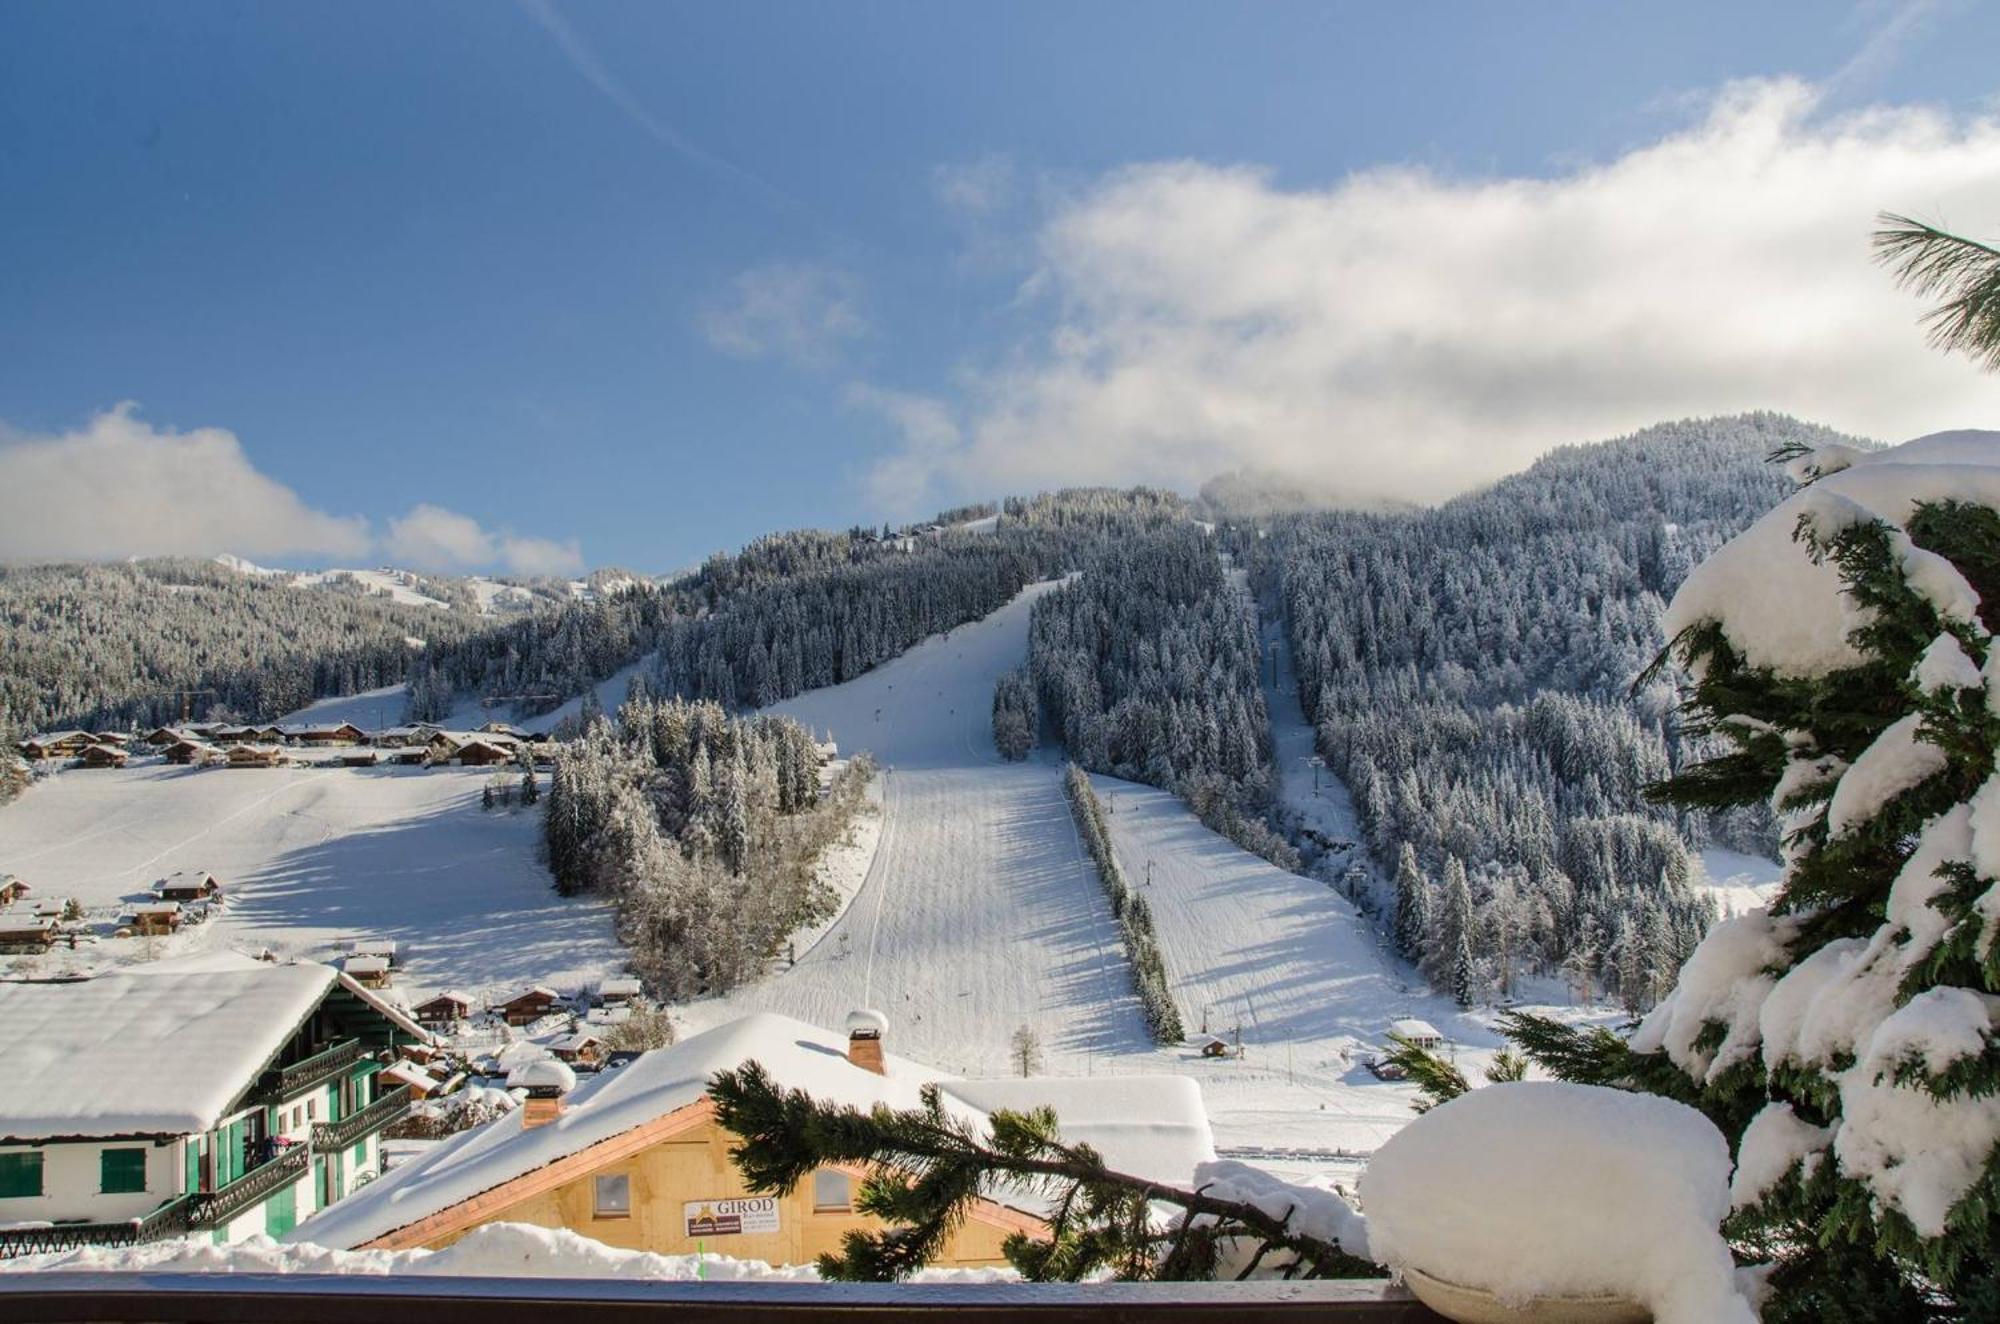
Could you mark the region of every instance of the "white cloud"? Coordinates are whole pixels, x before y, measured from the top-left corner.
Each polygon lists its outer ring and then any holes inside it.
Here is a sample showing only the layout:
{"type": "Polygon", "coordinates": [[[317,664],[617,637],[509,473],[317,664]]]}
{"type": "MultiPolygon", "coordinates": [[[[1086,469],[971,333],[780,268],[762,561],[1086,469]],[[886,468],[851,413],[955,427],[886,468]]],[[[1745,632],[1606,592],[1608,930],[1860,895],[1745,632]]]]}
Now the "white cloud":
{"type": "Polygon", "coordinates": [[[970,161],[939,164],[933,171],[933,186],[939,201],[950,210],[972,217],[988,216],[1009,206],[1016,198],[1018,191],[1017,171],[1011,156],[995,153],[970,161]]]}
{"type": "Polygon", "coordinates": [[[859,310],[860,285],[854,275],[834,268],[808,263],[775,263],[746,270],[733,280],[728,295],[707,309],[701,320],[702,329],[713,347],[740,358],[780,357],[802,366],[822,366],[834,358],[842,345],[867,333],[867,322],[859,310]]]}
{"type": "Polygon", "coordinates": [[[95,416],[83,428],[55,435],[11,438],[0,444],[0,559],[98,559],[166,555],[206,556],[228,551],[248,556],[355,556],[367,553],[370,543],[366,519],[331,515],[306,505],[292,490],[256,471],[233,432],[213,427],[178,432],[141,422],[129,402],[95,416]]]}
{"type": "Polygon", "coordinates": [[[1915,322],[1923,308],[1869,260],[1868,235],[1879,209],[1905,210],[1989,234],[2000,225],[2000,123],[1905,107],[1825,116],[1811,87],[1783,80],[1725,88],[1696,123],[1608,162],[1546,178],[1449,179],[1418,169],[1371,170],[1319,191],[1278,188],[1263,170],[1182,161],[1123,168],[1058,206],[1040,226],[1030,289],[1052,323],[970,387],[962,436],[913,435],[876,469],[876,488],[918,505],[941,496],[1082,481],[1167,483],[1190,489],[1218,472],[1248,465],[1289,472],[1366,497],[1439,498],[1520,467],[1553,445],[1619,434],[1663,419],[1772,407],[1880,438],[2000,421],[2000,386],[1967,361],[1931,352],[1915,322]]]}
{"type": "Polygon", "coordinates": [[[487,531],[476,519],[426,502],[391,522],[382,544],[384,553],[399,566],[442,573],[497,566],[519,575],[564,575],[578,573],[585,565],[578,544],[487,531]]]}
{"type": "Polygon", "coordinates": [[[208,556],[227,552],[250,558],[392,559],[411,568],[440,572],[499,567],[520,575],[574,574],[585,564],[577,543],[489,532],[474,519],[425,503],[390,523],[386,536],[376,539],[365,516],[334,516],[308,505],[291,489],[258,471],[233,432],[215,427],[179,432],[137,419],[135,405],[125,403],[95,416],[80,429],[48,436],[16,435],[0,423],[0,560],[104,560],[138,556],[208,556]]]}
{"type": "Polygon", "coordinates": [[[877,414],[891,423],[903,442],[902,450],[878,463],[869,475],[870,495],[877,508],[905,512],[914,510],[924,497],[934,465],[947,459],[964,437],[948,403],[930,396],[878,387],[857,381],[846,388],[844,398],[848,406],[877,414]]]}

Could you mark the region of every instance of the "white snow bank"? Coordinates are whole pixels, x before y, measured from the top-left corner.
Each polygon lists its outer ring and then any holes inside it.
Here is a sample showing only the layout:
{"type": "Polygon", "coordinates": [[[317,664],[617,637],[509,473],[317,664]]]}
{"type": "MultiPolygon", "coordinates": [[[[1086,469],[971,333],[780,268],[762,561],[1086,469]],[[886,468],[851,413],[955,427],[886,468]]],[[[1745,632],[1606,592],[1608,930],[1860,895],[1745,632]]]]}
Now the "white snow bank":
{"type": "Polygon", "coordinates": [[[1787,963],[1786,944],[1796,927],[1793,920],[1759,909],[1719,922],[1699,943],[1684,965],[1676,988],[1648,1014],[1630,1041],[1634,1050],[1645,1054],[1665,1049],[1670,1059],[1698,1081],[1710,1081],[1728,1068],[1750,1058],[1761,1044],[1760,1011],[1776,980],[1770,971],[1787,963]],[[1728,1027],[1723,1042],[1710,1054],[1696,1048],[1696,1040],[1709,1022],[1719,1022],[1728,1027]]]}
{"type": "Polygon", "coordinates": [[[1717,1228],[1729,1206],[1730,1153],[1722,1134],[1698,1111],[1656,1096],[1557,1082],[1526,1082],[1475,1089],[1418,1117],[1376,1152],[1359,1182],[1372,1258],[1399,1272],[1413,1269],[1445,1281],[1490,1292],[1508,1305],[1557,1296],[1617,1296],[1645,1305],[1660,1324],[1752,1324],[1756,1315],[1738,1290],[1731,1255],[1717,1228]]]}
{"type": "MultiPolygon", "coordinates": [[[[229,1246],[192,1241],[169,1241],[116,1249],[90,1248],[0,1261],[0,1272],[81,1271],[121,1271],[163,1273],[244,1273],[534,1277],[607,1279],[814,1282],[819,1276],[811,1265],[774,1267],[760,1261],[738,1260],[719,1255],[665,1255],[612,1247],[567,1230],[503,1223],[480,1226],[446,1249],[401,1251],[335,1250],[308,1243],[281,1244],[259,1235],[229,1246]]],[[[928,1269],[913,1276],[913,1281],[1008,1281],[1018,1276],[1010,1269],[928,1269]]]]}
{"type": "MultiPolygon", "coordinates": [[[[1881,451],[1839,458],[1846,464],[1786,499],[1691,572],[1675,596],[1663,624],[1668,638],[1697,623],[1714,620],[1751,665],[1768,667],[1785,676],[1806,676],[1857,665],[1862,659],[1848,635],[1868,619],[1867,611],[1845,596],[1838,570],[1831,562],[1815,563],[1793,534],[1802,516],[1810,517],[1823,537],[1859,520],[1878,517],[1899,530],[1918,503],[1954,498],[2000,508],[2000,433],[1967,433],[1922,439],[1881,451]]],[[[1950,619],[1970,620],[1978,598],[1951,567],[1899,538],[1896,548],[1916,587],[1950,619]]]]}

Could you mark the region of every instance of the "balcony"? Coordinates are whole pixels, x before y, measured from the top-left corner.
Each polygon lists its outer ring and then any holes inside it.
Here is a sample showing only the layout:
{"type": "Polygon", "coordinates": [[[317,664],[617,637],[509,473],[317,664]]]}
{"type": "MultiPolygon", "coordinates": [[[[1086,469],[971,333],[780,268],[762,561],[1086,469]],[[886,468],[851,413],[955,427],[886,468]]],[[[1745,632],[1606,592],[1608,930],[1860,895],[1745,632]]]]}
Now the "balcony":
{"type": "Polygon", "coordinates": [[[350,1039],[336,1044],[298,1062],[266,1071],[260,1081],[255,1100],[262,1103],[276,1103],[293,1096],[324,1080],[342,1074],[366,1056],[367,1049],[360,1039],[350,1039]]]}
{"type": "Polygon", "coordinates": [[[964,1324],[1184,1324],[1221,1319],[1243,1324],[1436,1324],[1441,1320],[1401,1288],[1380,1280],[1227,1283],[1125,1283],[1082,1285],[939,1284],[905,1285],[342,1276],[63,1273],[0,1276],[0,1322],[198,1324],[361,1324],[395,1318],[421,1319],[427,1324],[709,1324],[716,1320],[784,1324],[849,1324],[856,1319],[964,1324]]]}
{"type": "Polygon", "coordinates": [[[78,1222],[14,1228],[0,1231],[0,1259],[25,1255],[59,1252],[88,1246],[103,1247],[128,1246],[185,1234],[192,1230],[190,1205],[193,1197],[181,1196],[144,1216],[119,1222],[78,1222]]]}
{"type": "Polygon", "coordinates": [[[186,1198],[191,1226],[200,1228],[223,1224],[306,1173],[311,1164],[312,1146],[297,1145],[218,1190],[193,1194],[186,1198]]]}
{"type": "Polygon", "coordinates": [[[408,1112],[415,1100],[409,1086],[401,1086],[381,1096],[360,1110],[336,1122],[316,1124],[312,1129],[311,1140],[313,1149],[318,1152],[335,1152],[349,1147],[367,1135],[392,1123],[408,1112]]]}

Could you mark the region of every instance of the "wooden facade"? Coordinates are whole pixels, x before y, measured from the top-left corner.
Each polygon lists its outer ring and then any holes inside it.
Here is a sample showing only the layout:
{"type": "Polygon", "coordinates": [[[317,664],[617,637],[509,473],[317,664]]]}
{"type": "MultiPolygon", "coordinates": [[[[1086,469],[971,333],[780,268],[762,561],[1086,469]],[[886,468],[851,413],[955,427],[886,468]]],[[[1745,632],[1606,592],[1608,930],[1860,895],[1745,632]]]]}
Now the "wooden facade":
{"type": "MultiPolygon", "coordinates": [[[[442,1248],[489,1222],[515,1222],[570,1230],[612,1246],[678,1255],[705,1251],[778,1265],[811,1263],[820,1253],[839,1250],[844,1233],[856,1229],[879,1230],[884,1224],[851,1208],[863,1174],[859,1169],[837,1171],[846,1181],[807,1179],[787,1195],[765,1199],[749,1191],[727,1153],[738,1140],[715,1120],[712,1103],[703,1099],[581,1150],[365,1244],[376,1249],[442,1248]],[[731,1201],[756,1201],[748,1212],[728,1210],[731,1201]],[[828,1196],[844,1189],[846,1198],[837,1204],[828,1196]]],[[[1005,1264],[1001,1246],[1010,1233],[1046,1234],[1041,1220],[989,1200],[979,1200],[934,1263],[940,1266],[975,1267],[1005,1264]]]]}

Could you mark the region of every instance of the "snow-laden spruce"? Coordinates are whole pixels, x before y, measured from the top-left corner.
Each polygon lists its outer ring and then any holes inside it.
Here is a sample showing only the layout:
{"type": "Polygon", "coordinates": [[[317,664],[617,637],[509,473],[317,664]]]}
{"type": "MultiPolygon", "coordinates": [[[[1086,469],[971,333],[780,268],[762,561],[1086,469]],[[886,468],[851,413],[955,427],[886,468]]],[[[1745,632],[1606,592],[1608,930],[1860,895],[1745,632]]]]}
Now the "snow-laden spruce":
{"type": "Polygon", "coordinates": [[[1731,749],[1684,771],[1667,789],[1679,804],[1772,804],[1785,828],[1785,876],[1772,910],[1718,924],[1691,956],[1677,984],[1625,1046],[1539,1031],[1536,1056],[1574,1078],[1641,1086],[1695,1103],[1738,1141],[1729,1233],[1745,1256],[1772,1262],[1766,1320],[1992,1319],[2000,1302],[2000,892],[2000,647],[2000,433],[1953,433],[1871,453],[1847,449],[1802,454],[1793,470],[1811,481],[1691,574],[1669,613],[1677,656],[1695,676],[1694,713],[1723,733],[1731,749]]]}

